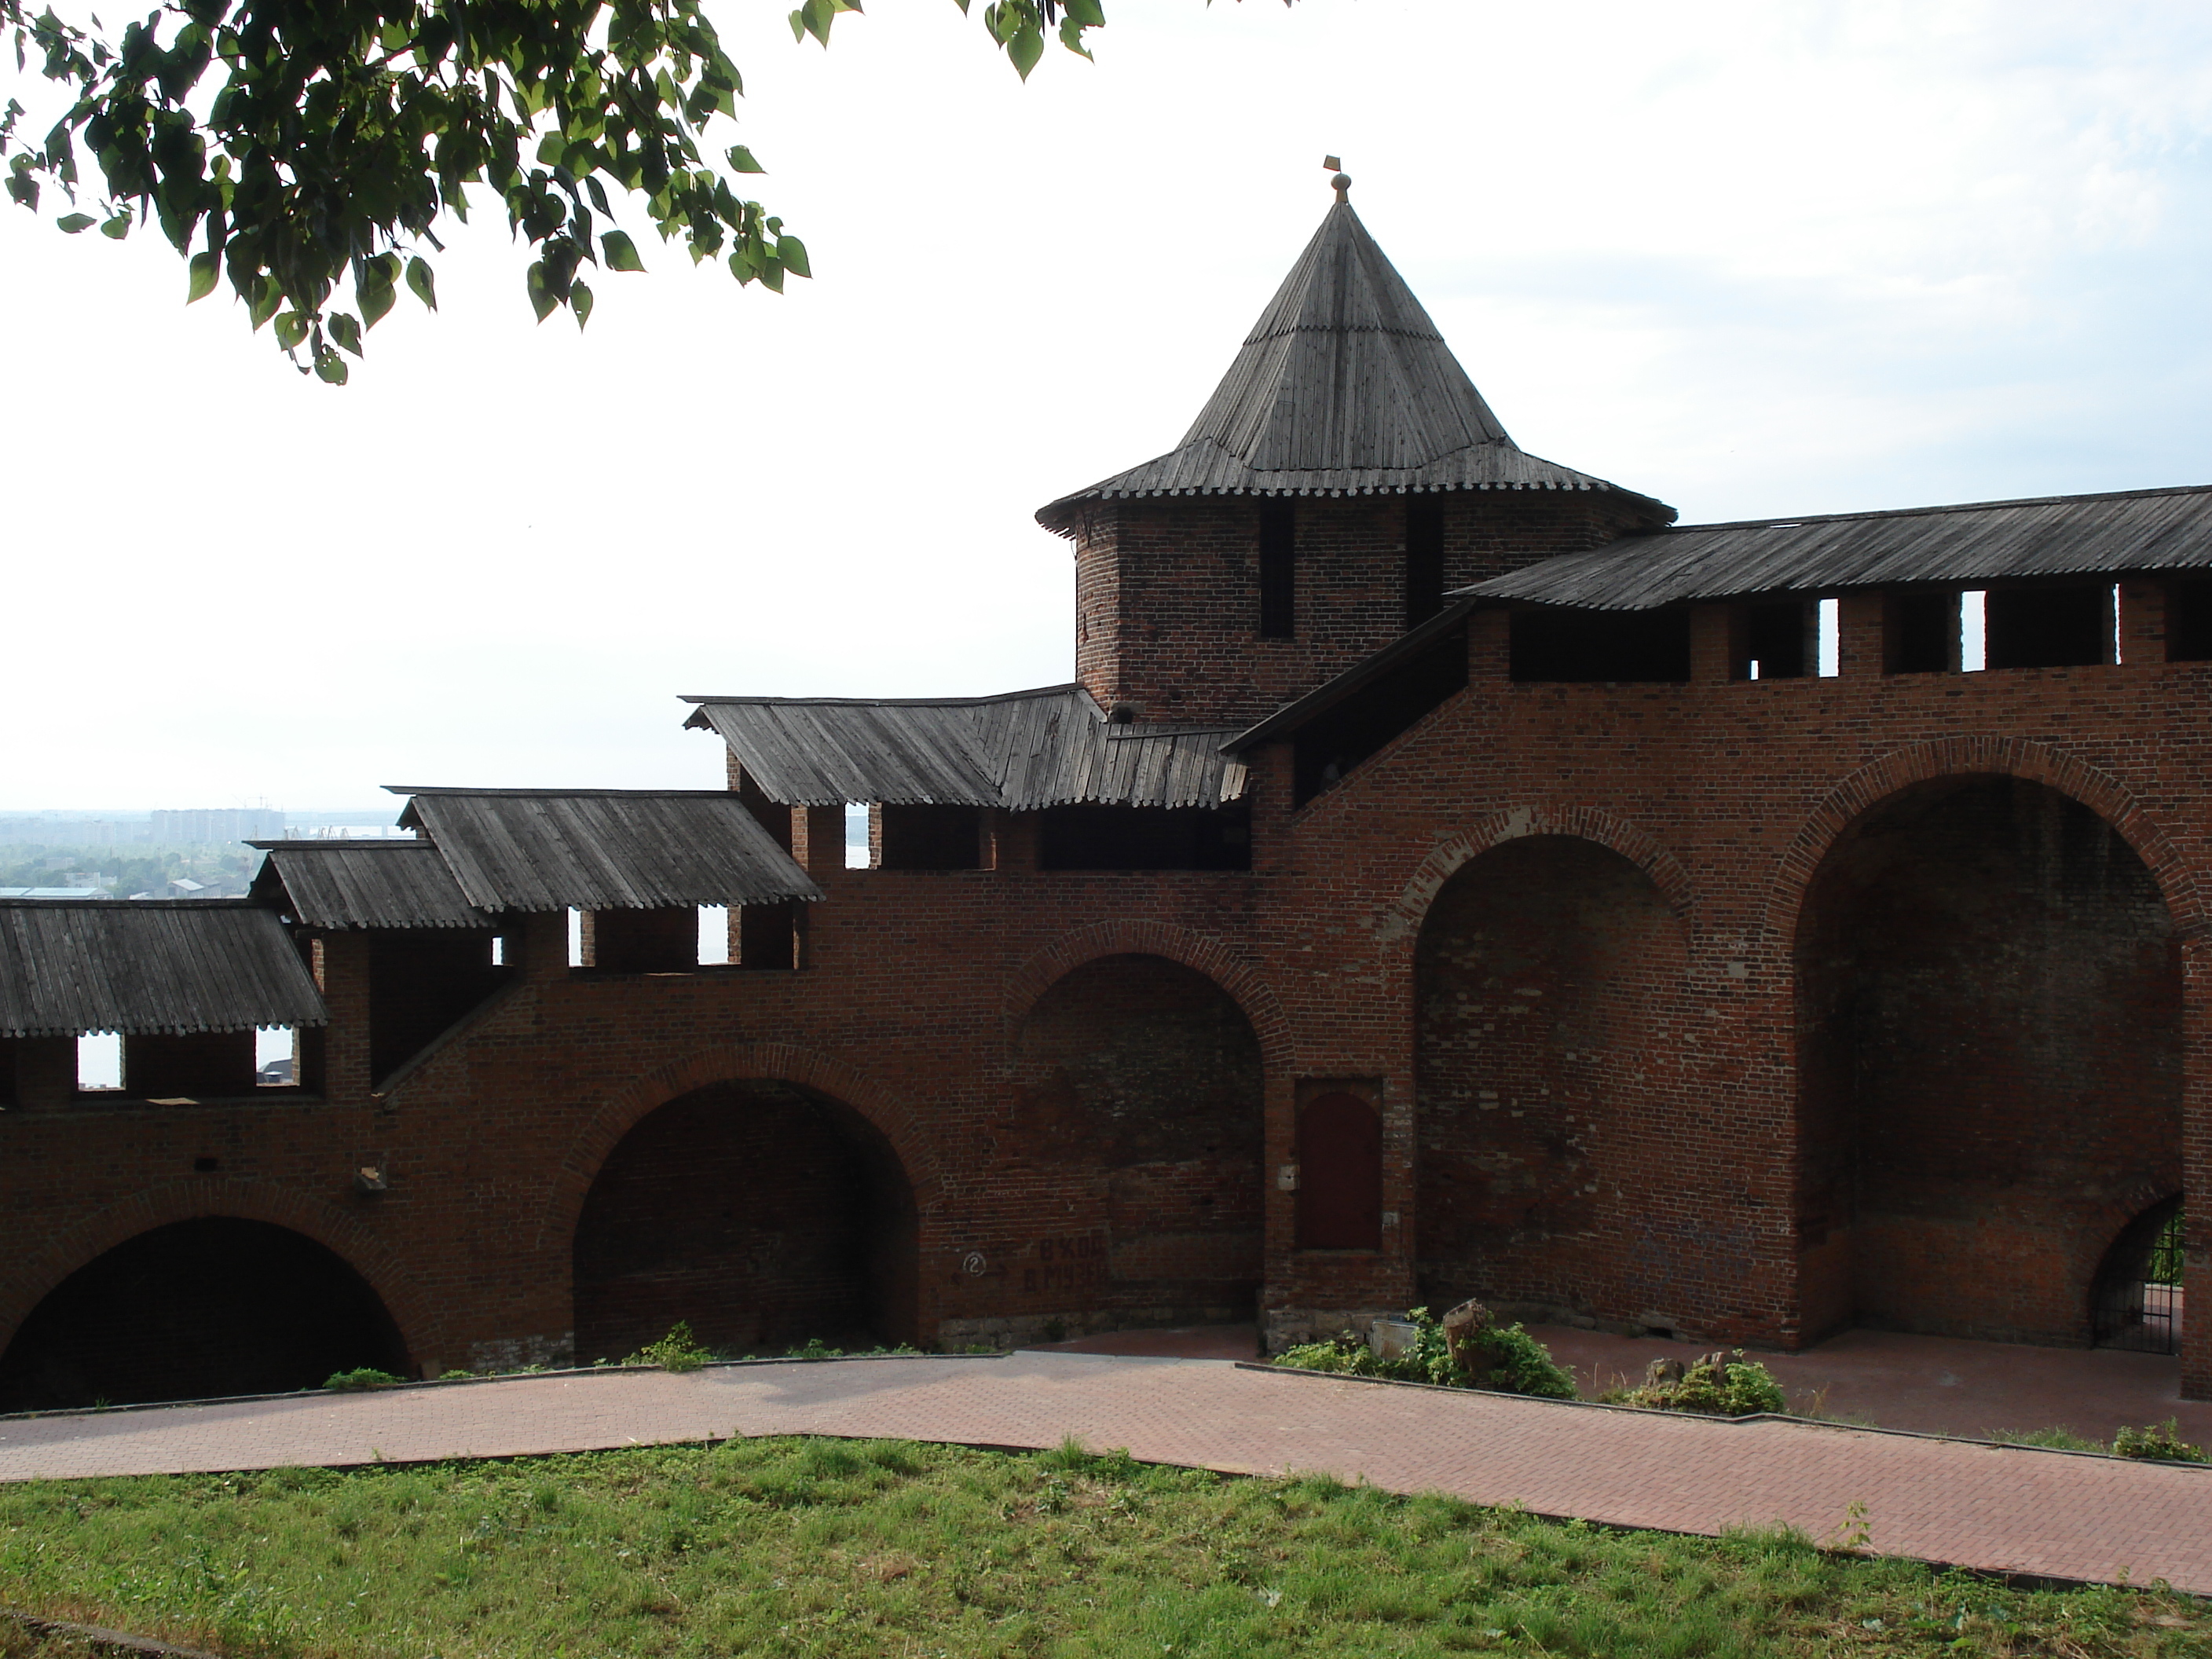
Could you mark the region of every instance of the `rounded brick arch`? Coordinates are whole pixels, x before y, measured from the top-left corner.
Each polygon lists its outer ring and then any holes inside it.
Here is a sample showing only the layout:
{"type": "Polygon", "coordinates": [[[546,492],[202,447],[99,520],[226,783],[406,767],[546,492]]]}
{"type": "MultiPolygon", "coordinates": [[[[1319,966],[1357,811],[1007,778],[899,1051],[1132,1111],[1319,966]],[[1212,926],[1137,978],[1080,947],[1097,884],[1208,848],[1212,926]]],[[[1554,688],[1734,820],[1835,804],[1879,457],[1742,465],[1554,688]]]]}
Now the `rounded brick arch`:
{"type": "Polygon", "coordinates": [[[1270,1072],[1285,1071],[1293,1062],[1292,1028],[1274,994],[1251,963],[1216,936],[1158,920],[1120,920],[1091,925],[1064,935],[1018,965],[1008,978],[1006,1006],[1009,1030],[1017,1025],[1044,994],[1077,968],[1113,955],[1146,955],[1162,957],[1206,975],[1236,1002],[1258,1036],[1264,1066],[1270,1072]]]}
{"type": "Polygon", "coordinates": [[[538,1232],[537,1249],[556,1240],[563,1250],[573,1238],[591,1188],[607,1159],[624,1137],[652,1112],[694,1091],[720,1083],[780,1081],[814,1090],[854,1109],[884,1136],[908,1183],[915,1212],[926,1217],[938,1199],[942,1184],[938,1160],[905,1099],[855,1067],[794,1043],[754,1042],[732,1044],[701,1051],[679,1062],[653,1069],[604,1103],[576,1132],[558,1166],[538,1232]]]}
{"type": "Polygon", "coordinates": [[[1395,899],[1377,916],[1376,931],[1381,939],[1411,951],[1438,893],[1462,868],[1484,854],[1510,841],[1537,836],[1565,836],[1595,842],[1631,862],[1650,879],[1678,921],[1688,917],[1696,899],[1692,883],[1679,860],[1656,839],[1636,825],[1596,809],[1538,804],[1520,805],[1495,811],[1431,848],[1395,899]]]}
{"type": "Polygon", "coordinates": [[[340,1206],[284,1186],[237,1178],[199,1176],[148,1188],[95,1212],[57,1237],[0,1286],[0,1351],[6,1346],[40,1304],[71,1274],[124,1243],[156,1228],[179,1222],[220,1218],[263,1222],[295,1232],[331,1251],[368,1284],[392,1320],[411,1356],[434,1350],[434,1316],[396,1251],[340,1206]]]}
{"type": "Polygon", "coordinates": [[[2039,783],[2070,798],[2100,816],[2143,860],[2160,891],[2178,933],[2186,939],[2203,937],[2206,921],[2196,874],[2148,809],[2114,778],[2063,751],[2026,739],[1982,736],[1961,736],[1898,750],[1855,770],[1814,808],[1782,855],[1765,909],[1767,937],[1786,951],[1794,943],[1804,901],[1822,864],[1845,832],[1876,806],[1914,784],[1946,778],[1998,775],[2039,783]]]}

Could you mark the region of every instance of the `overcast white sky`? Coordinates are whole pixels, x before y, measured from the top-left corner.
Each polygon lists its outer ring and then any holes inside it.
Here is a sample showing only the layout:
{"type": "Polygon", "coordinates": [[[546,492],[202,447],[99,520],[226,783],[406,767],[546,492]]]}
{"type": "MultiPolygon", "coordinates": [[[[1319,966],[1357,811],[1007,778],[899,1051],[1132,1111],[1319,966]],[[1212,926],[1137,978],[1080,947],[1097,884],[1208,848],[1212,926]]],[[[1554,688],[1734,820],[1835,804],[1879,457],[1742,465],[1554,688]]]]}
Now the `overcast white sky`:
{"type": "Polygon", "coordinates": [[[1322,154],[1342,154],[1360,210],[1522,447],[1672,501],[1688,521],[2211,481],[2212,9],[2187,3],[1492,3],[1492,0],[1110,0],[1094,67],[1054,49],[1025,88],[948,0],[872,0],[826,52],[790,40],[784,0],[722,0],[715,15],[748,77],[739,138],[771,169],[758,191],[808,242],[817,276],[779,300],[641,238],[650,274],[599,277],[591,330],[531,319],[519,252],[487,213],[441,263],[441,314],[401,301],[345,390],[301,379],[222,297],[185,310],[182,266],[155,234],[119,246],[0,206],[0,296],[9,400],[3,809],[373,803],[380,783],[715,787],[720,745],[680,729],[679,692],[973,694],[1062,680],[1071,674],[1071,559],[1030,517],[1042,501],[1171,447],[1328,203],[1322,154]]]}

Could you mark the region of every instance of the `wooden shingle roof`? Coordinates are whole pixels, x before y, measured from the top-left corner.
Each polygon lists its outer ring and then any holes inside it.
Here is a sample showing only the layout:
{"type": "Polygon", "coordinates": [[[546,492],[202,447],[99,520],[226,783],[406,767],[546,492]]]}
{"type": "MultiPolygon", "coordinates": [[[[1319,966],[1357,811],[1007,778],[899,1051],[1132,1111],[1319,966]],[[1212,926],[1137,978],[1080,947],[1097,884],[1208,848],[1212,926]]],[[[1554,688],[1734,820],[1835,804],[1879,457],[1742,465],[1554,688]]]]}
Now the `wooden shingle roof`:
{"type": "Polygon", "coordinates": [[[726,742],[750,779],[774,802],[826,806],[846,802],[986,805],[1024,811],[1077,802],[1169,807],[1218,806],[1243,794],[1245,769],[1219,751],[1234,728],[1114,723],[1079,685],[1067,684],[981,698],[936,700],[790,699],[763,697],[700,697],[687,726],[712,730],[726,742]]]}
{"type": "Polygon", "coordinates": [[[484,911],[544,912],[569,908],[596,909],[672,908],[820,900],[817,884],[731,792],[426,788],[386,786],[410,799],[398,822],[428,836],[469,904],[484,911]]]}
{"type": "Polygon", "coordinates": [[[70,1036],[103,1031],[133,1036],[177,1035],[326,1024],[327,1013],[313,981],[275,913],[246,901],[0,901],[0,1037],[70,1036]]]}
{"type": "Polygon", "coordinates": [[[2212,569],[2212,486],[2193,486],[1680,527],[1631,538],[1594,551],[1559,556],[1460,591],[1473,598],[1613,610],[1650,609],[1680,602],[1774,594],[1813,594],[1891,585],[1939,582],[1966,586],[1995,580],[2212,569]]]}
{"type": "Polygon", "coordinates": [[[1528,454],[1512,442],[1421,306],[1346,200],[1334,205],[1252,331],[1212,398],[1175,451],[1052,502],[1036,514],[1046,527],[1068,534],[1083,504],[1096,501],[1179,495],[1330,495],[1474,490],[1608,491],[1638,507],[1654,525],[1672,521],[1673,509],[1596,477],[1528,454]]]}
{"type": "Polygon", "coordinates": [[[470,904],[438,848],[427,840],[363,838],[354,840],[252,842],[246,843],[269,854],[255,878],[252,896],[275,907],[300,925],[325,929],[489,927],[492,919],[470,904]]]}

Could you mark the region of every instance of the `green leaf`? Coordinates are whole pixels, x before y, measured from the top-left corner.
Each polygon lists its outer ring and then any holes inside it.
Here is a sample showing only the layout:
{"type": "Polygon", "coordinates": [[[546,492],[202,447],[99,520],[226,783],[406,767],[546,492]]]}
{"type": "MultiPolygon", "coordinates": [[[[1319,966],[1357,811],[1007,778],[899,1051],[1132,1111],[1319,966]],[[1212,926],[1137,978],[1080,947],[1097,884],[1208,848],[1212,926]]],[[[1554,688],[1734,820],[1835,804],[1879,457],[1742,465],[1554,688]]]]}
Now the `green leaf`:
{"type": "Polygon", "coordinates": [[[548,131],[541,140],[536,152],[536,158],[540,163],[549,167],[561,166],[567,146],[567,140],[559,131],[548,131]]]}
{"type": "Polygon", "coordinates": [[[560,303],[547,286],[545,265],[542,260],[532,264],[526,275],[526,292],[538,320],[541,324],[560,303]]]}
{"type": "Polygon", "coordinates": [[[792,273],[804,278],[811,278],[811,274],[806,250],[799,239],[794,236],[779,236],[776,244],[775,257],[779,263],[792,273]]]}
{"type": "Polygon", "coordinates": [[[279,345],[288,351],[295,349],[307,339],[309,331],[309,322],[295,310],[283,312],[274,318],[274,331],[279,345]]]}
{"type": "Polygon", "coordinates": [[[58,227],[68,234],[76,234],[97,222],[92,216],[81,213],[73,213],[64,216],[57,221],[58,227]]]}
{"type": "Polygon", "coordinates": [[[1062,8],[1068,20],[1084,27],[1104,27],[1105,21],[1100,0],[1062,0],[1062,8]]]}
{"type": "Polygon", "coordinates": [[[1044,45],[1042,32],[1036,25],[1024,23],[1006,44],[1007,53],[1019,76],[1025,81],[1042,57],[1044,45]]]}
{"type": "Polygon", "coordinates": [[[643,271],[644,268],[633,242],[626,234],[617,229],[605,234],[600,239],[609,269],[617,271],[643,271]]]}
{"type": "Polygon", "coordinates": [[[396,299],[396,289],[392,272],[381,261],[372,261],[368,264],[362,280],[356,283],[356,300],[362,309],[362,322],[371,329],[392,308],[396,299]]]}
{"type": "Polygon", "coordinates": [[[187,303],[196,302],[213,290],[220,276],[221,259],[217,253],[208,252],[193,256],[189,263],[189,288],[187,303]]]}
{"type": "Polygon", "coordinates": [[[337,353],[325,350],[317,359],[314,372],[320,380],[328,384],[342,386],[347,383],[349,377],[349,368],[337,353]]]}
{"type": "Polygon", "coordinates": [[[437,309],[432,268],[421,257],[416,257],[410,261],[406,271],[406,280],[410,289],[428,309],[434,311],[437,309]]]}
{"type": "Polygon", "coordinates": [[[587,322],[593,305],[593,295],[588,287],[580,281],[571,283],[570,303],[580,332],[587,322]]]}
{"type": "Polygon", "coordinates": [[[362,331],[360,325],[350,314],[337,312],[331,316],[328,322],[330,335],[337,345],[356,356],[362,356],[361,342],[362,331]]]}
{"type": "Polygon", "coordinates": [[[112,240],[120,240],[127,237],[132,222],[127,214],[115,216],[102,222],[100,228],[102,234],[112,240]]]}
{"type": "Polygon", "coordinates": [[[267,323],[283,302],[283,296],[282,288],[272,279],[264,275],[254,278],[255,288],[250,306],[249,316],[252,328],[257,331],[267,323]]]}
{"type": "Polygon", "coordinates": [[[747,146],[733,146],[727,153],[727,161],[732,171],[740,173],[764,173],[767,170],[757,161],[747,146]]]}

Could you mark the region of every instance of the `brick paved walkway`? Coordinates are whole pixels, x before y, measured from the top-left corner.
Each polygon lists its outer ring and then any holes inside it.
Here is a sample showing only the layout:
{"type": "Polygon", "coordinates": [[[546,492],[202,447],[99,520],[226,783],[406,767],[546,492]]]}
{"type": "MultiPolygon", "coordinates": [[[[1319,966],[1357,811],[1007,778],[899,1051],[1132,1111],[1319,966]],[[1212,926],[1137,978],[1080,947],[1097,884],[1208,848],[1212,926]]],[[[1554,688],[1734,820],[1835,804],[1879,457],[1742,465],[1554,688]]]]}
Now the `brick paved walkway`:
{"type": "Polygon", "coordinates": [[[2212,1472],[1778,1422],[1738,1424],[1261,1372],[1218,1361],[1024,1352],[1003,1359],[912,1358],[550,1376],[343,1396],[316,1395],[0,1421],[0,1479],[178,1472],[566,1451],[747,1435],[805,1433],[1047,1448],[1072,1433],[1095,1449],[1126,1446],[1139,1459],[1242,1473],[1324,1472],[1401,1492],[1439,1490],[1484,1504],[1517,1502],[1540,1513],[1697,1533],[1784,1521],[1826,1539],[1862,1504],[1874,1549],[1925,1559],[2079,1579],[2167,1579],[2179,1588],[2212,1595],[2212,1472]]]}

